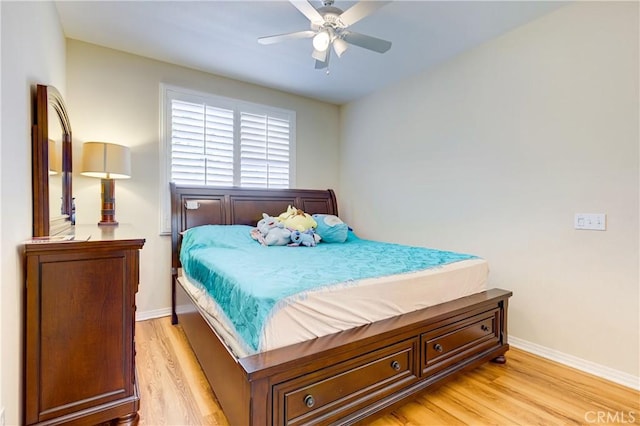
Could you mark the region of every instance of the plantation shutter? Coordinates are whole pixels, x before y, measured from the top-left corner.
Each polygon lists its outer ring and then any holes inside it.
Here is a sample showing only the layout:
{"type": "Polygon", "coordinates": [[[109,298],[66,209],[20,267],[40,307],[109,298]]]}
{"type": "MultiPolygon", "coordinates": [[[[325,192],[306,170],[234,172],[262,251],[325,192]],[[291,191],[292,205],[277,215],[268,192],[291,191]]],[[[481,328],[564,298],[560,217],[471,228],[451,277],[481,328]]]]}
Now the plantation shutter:
{"type": "Polygon", "coordinates": [[[295,111],[229,98],[169,85],[161,84],[162,100],[162,128],[160,161],[161,233],[166,234],[171,232],[171,217],[169,183],[174,182],[180,185],[198,185],[273,188],[288,188],[295,183],[295,161],[296,115],[295,111]]]}
{"type": "Polygon", "coordinates": [[[293,113],[239,102],[211,104],[205,99],[188,99],[172,96],[170,100],[169,114],[170,154],[170,180],[179,184],[273,188],[288,188],[290,184],[292,125],[293,113]]]}
{"type": "Polygon", "coordinates": [[[204,104],[171,99],[171,180],[179,184],[232,186],[234,182],[234,110],[215,107],[204,104]]]}
{"type": "Polygon", "coordinates": [[[290,126],[288,120],[267,115],[241,112],[240,117],[240,185],[248,187],[279,188],[287,188],[289,184],[289,152],[290,126]]]}

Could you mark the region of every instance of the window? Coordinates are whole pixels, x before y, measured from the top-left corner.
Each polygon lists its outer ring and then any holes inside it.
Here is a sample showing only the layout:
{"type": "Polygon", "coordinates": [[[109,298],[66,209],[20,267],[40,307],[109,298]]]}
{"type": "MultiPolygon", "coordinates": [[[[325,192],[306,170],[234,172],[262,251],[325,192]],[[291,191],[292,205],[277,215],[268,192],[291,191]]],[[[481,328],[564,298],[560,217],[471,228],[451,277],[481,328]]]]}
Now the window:
{"type": "Polygon", "coordinates": [[[182,184],[268,188],[287,188],[292,186],[294,176],[295,130],[295,112],[197,92],[166,85],[161,85],[163,131],[161,152],[162,190],[162,233],[170,233],[169,181],[182,184]]]}

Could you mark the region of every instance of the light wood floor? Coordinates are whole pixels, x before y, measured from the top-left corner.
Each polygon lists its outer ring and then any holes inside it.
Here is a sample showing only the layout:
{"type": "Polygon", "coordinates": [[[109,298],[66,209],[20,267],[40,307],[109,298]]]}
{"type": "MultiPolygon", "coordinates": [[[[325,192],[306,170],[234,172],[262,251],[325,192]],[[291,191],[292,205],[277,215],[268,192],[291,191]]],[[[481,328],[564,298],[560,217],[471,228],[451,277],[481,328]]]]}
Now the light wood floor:
{"type": "MultiPolygon", "coordinates": [[[[373,426],[463,425],[555,425],[578,424],[640,424],[640,393],[513,348],[507,354],[507,363],[503,365],[489,363],[434,390],[428,390],[392,413],[372,421],[373,426]]],[[[137,322],[136,330],[137,368],[141,396],[140,425],[224,425],[228,424],[179,326],[171,326],[169,317],[137,322]]]]}

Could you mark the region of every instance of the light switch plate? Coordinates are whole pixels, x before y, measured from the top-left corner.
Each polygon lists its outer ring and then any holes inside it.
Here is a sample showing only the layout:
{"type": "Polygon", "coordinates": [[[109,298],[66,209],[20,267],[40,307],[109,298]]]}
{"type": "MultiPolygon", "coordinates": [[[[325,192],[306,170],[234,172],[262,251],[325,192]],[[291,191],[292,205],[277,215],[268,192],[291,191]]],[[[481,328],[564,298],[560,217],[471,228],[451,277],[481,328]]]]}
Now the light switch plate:
{"type": "Polygon", "coordinates": [[[4,407],[0,407],[0,426],[5,426],[5,411],[4,407]]]}
{"type": "Polygon", "coordinates": [[[580,230],[595,230],[606,231],[606,214],[583,213],[576,213],[574,223],[574,228],[580,230]]]}

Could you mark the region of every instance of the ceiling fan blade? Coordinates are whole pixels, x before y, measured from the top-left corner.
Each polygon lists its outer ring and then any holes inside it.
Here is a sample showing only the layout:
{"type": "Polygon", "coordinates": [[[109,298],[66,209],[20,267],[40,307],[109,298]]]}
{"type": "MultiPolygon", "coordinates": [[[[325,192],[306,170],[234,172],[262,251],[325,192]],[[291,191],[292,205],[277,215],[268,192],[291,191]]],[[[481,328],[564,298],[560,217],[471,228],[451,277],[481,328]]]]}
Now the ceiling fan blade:
{"type": "Polygon", "coordinates": [[[302,31],[283,34],[263,37],[258,37],[258,43],[265,45],[272,44],[288,40],[305,38],[309,38],[313,37],[316,33],[311,30],[305,30],[307,31],[302,31]]]}
{"type": "Polygon", "coordinates": [[[379,53],[383,53],[389,50],[392,44],[391,42],[385,40],[362,34],[348,31],[345,31],[343,35],[343,39],[349,43],[363,48],[378,52],[379,53]]]}
{"type": "Polygon", "coordinates": [[[389,1],[382,1],[362,0],[344,12],[340,15],[340,19],[345,26],[349,26],[360,20],[380,8],[391,2],[389,1]]]}
{"type": "Polygon", "coordinates": [[[324,20],[321,14],[306,0],[290,0],[291,4],[295,7],[313,23],[322,24],[324,20]]]}

